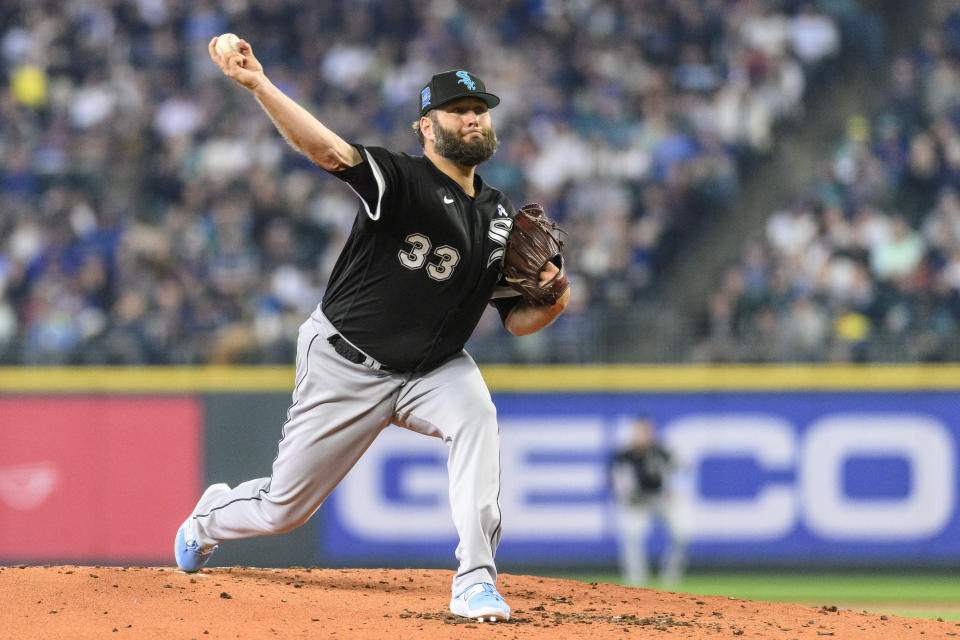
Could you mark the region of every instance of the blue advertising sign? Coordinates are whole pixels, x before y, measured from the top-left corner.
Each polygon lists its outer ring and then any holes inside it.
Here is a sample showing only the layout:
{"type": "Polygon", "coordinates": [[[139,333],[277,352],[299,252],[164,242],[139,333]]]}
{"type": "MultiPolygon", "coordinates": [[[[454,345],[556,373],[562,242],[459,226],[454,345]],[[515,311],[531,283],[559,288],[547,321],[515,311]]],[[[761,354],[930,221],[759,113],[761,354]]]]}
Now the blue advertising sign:
{"type": "MultiPolygon", "coordinates": [[[[820,391],[749,392],[723,391],[654,393],[496,393],[501,439],[503,535],[497,561],[507,565],[565,566],[614,563],[616,557],[615,520],[608,470],[609,456],[624,439],[632,416],[642,413],[654,417],[660,436],[681,464],[682,472],[674,488],[682,496],[684,517],[689,529],[692,563],[781,563],[898,564],[960,561],[960,522],[957,491],[957,448],[960,437],[960,393],[953,391],[896,391],[874,392],[820,391]]],[[[449,567],[457,540],[450,517],[444,443],[393,426],[383,433],[322,508],[321,552],[346,564],[432,563],[449,567]]]]}

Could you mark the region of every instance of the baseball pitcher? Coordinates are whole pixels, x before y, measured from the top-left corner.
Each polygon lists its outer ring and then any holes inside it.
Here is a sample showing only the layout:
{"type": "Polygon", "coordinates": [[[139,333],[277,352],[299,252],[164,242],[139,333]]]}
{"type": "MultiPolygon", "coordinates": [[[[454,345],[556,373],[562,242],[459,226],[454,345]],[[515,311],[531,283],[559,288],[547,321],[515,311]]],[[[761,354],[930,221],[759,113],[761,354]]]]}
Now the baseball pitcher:
{"type": "Polygon", "coordinates": [[[245,39],[218,48],[218,37],[209,43],[209,54],[225,75],[250,91],[289,143],[322,169],[346,183],[359,198],[359,210],[319,306],[300,327],[294,388],[270,477],[253,479],[231,489],[223,483],[210,486],[176,534],[175,551],[178,566],[187,573],[200,570],[223,541],[288,531],[306,522],[384,428],[392,424],[442,439],[448,446],[449,497],[459,540],[450,607],[454,614],[478,619],[509,620],[510,608],[496,589],[495,553],[501,536],[499,442],[495,408],[477,366],[463,348],[488,303],[497,307],[507,330],[516,335],[530,334],[550,324],[565,308],[571,296],[555,229],[538,206],[519,213],[504,194],[484,182],[474,168],[492,156],[498,145],[489,110],[501,102],[476,75],[461,69],[434,74],[418,96],[419,120],[413,125],[425,155],[416,156],[345,142],[270,82],[245,39]],[[515,217],[523,215],[525,235],[512,238],[515,217]],[[504,279],[505,261],[519,263],[504,279]]]}

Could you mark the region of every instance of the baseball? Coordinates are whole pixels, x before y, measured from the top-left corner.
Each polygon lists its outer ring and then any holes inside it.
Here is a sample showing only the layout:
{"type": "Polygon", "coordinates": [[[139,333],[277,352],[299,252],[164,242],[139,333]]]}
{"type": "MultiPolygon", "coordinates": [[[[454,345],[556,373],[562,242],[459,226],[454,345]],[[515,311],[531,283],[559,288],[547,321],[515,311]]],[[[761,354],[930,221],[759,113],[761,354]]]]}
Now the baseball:
{"type": "Polygon", "coordinates": [[[239,51],[238,43],[239,37],[232,33],[224,33],[217,38],[216,49],[221,56],[231,51],[239,51]]]}

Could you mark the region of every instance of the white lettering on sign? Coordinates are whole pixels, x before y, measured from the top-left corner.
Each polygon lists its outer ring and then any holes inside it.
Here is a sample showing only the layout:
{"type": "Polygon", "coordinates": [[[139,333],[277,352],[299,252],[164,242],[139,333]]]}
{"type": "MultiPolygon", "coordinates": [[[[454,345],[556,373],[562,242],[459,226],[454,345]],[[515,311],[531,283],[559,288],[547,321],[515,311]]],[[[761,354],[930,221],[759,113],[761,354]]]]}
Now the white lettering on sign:
{"type": "Polygon", "coordinates": [[[450,514],[446,466],[447,448],[439,438],[426,437],[394,426],[383,431],[336,489],[338,514],[346,528],[355,536],[373,541],[415,542],[426,539],[449,539],[457,535],[450,514]],[[386,474],[390,460],[413,460],[399,469],[397,493],[406,499],[392,499],[386,493],[386,474]],[[422,460],[431,458],[430,462],[425,464],[422,460]]]}
{"type": "Polygon", "coordinates": [[[812,424],[807,433],[800,462],[801,476],[800,480],[806,524],[817,534],[828,539],[855,540],[873,539],[894,540],[917,540],[934,536],[944,528],[952,515],[955,498],[955,465],[954,448],[948,431],[940,422],[926,416],[882,414],[848,414],[828,416],[812,424]],[[844,492],[844,465],[851,457],[902,457],[908,462],[910,473],[907,495],[895,498],[852,498],[844,492]]]}
{"type": "MultiPolygon", "coordinates": [[[[605,464],[597,462],[605,448],[604,419],[596,416],[558,418],[552,416],[526,420],[500,419],[501,443],[501,482],[500,503],[504,522],[514,539],[595,540],[606,535],[605,464]]],[[[456,535],[450,513],[446,464],[447,449],[441,440],[390,427],[382,433],[337,488],[336,504],[339,517],[352,535],[373,541],[419,542],[451,539],[456,535]],[[386,472],[390,461],[409,461],[399,467],[394,500],[386,494],[386,472]],[[424,456],[434,458],[430,463],[423,463],[424,456]]]]}
{"type": "MultiPolygon", "coordinates": [[[[687,470],[693,540],[774,542],[788,537],[802,527],[821,539],[849,541],[918,541],[938,535],[948,524],[955,513],[957,463],[953,435],[943,423],[929,415],[885,413],[840,413],[823,416],[803,431],[776,415],[704,413],[681,416],[664,425],[663,437],[687,470]],[[862,459],[902,459],[910,470],[905,494],[892,496],[857,496],[848,494],[845,475],[848,461],[862,459]],[[705,460],[748,460],[758,471],[755,490],[748,495],[725,496],[702,490],[700,472],[705,460]]],[[[501,505],[505,535],[518,542],[542,540],[592,542],[608,539],[613,533],[606,473],[616,422],[597,414],[578,416],[538,416],[501,419],[501,505]]],[[[439,440],[394,427],[384,431],[336,490],[336,515],[349,535],[369,541],[431,543],[457,539],[449,508],[446,446],[439,440]]]]}
{"type": "Polygon", "coordinates": [[[502,467],[500,501],[505,527],[513,538],[561,540],[598,540],[606,534],[606,502],[602,497],[606,481],[604,420],[599,416],[565,417],[544,416],[528,419],[501,419],[501,463],[502,467]]]}
{"type": "MultiPolygon", "coordinates": [[[[698,474],[701,460],[712,457],[752,458],[761,469],[775,471],[790,471],[795,461],[796,439],[794,427],[783,419],[767,415],[740,414],[718,415],[705,414],[687,416],[670,422],[664,429],[664,441],[691,473],[690,481],[694,488],[700,486],[698,474]]],[[[694,538],[720,540],[727,539],[774,540],[783,537],[793,528],[797,517],[797,502],[795,488],[786,481],[761,487],[755,496],[744,498],[707,499],[694,489],[690,496],[694,538]]]]}
{"type": "Polygon", "coordinates": [[[53,462],[41,462],[9,466],[0,468],[0,500],[14,509],[22,511],[28,511],[39,508],[53,492],[57,486],[60,474],[57,468],[53,462]]]}
{"type": "Polygon", "coordinates": [[[665,429],[667,442],[695,473],[704,459],[722,457],[749,457],[762,469],[773,471],[794,471],[795,480],[769,481],[754,497],[710,499],[693,492],[694,536],[698,539],[776,540],[790,533],[801,521],[820,537],[839,540],[917,540],[934,536],[945,527],[954,511],[956,462],[952,439],[946,427],[933,417],[914,415],[851,413],[825,416],[812,425],[801,440],[793,427],[782,419],[771,416],[705,414],[680,418],[669,423],[665,429]],[[911,471],[907,496],[892,498],[849,497],[845,489],[844,468],[848,459],[888,457],[905,459],[911,471]]]}

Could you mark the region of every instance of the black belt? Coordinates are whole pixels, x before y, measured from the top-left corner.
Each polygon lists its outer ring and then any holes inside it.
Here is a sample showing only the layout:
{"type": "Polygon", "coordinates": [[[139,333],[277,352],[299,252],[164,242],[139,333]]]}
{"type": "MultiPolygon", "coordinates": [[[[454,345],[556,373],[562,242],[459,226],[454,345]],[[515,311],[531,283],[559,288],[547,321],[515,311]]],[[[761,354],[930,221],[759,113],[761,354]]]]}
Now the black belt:
{"type": "MultiPolygon", "coordinates": [[[[368,356],[352,345],[344,338],[340,334],[335,334],[327,338],[328,343],[332,346],[339,355],[351,362],[357,364],[366,364],[368,356]]],[[[385,372],[394,373],[398,371],[380,363],[376,363],[376,366],[370,367],[373,369],[378,369],[385,372]]]]}

